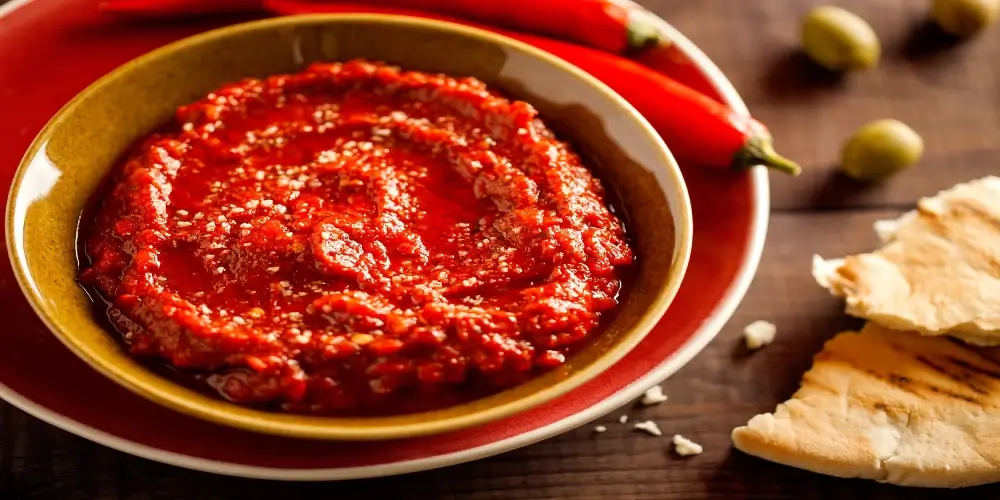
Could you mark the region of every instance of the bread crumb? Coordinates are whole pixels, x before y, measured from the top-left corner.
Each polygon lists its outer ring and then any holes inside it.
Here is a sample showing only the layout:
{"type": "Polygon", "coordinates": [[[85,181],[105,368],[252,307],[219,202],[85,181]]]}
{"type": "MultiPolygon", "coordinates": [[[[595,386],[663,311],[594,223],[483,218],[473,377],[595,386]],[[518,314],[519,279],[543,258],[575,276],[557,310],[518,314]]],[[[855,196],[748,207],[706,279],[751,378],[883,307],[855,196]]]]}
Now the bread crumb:
{"type": "Polygon", "coordinates": [[[704,451],[702,446],[678,434],[673,436],[673,441],[675,452],[681,456],[688,456],[701,454],[704,451]]]}
{"type": "Polygon", "coordinates": [[[625,424],[628,420],[628,416],[626,413],[625,415],[621,415],[618,420],[620,422],[618,423],[625,424]]]}
{"type": "Polygon", "coordinates": [[[918,211],[914,210],[906,213],[895,219],[874,221],[873,228],[880,241],[884,245],[890,243],[895,240],[898,230],[904,225],[912,223],[918,216],[918,211]]]}
{"type": "Polygon", "coordinates": [[[657,436],[662,436],[662,432],[654,421],[645,421],[634,424],[635,429],[644,431],[652,435],[657,436]]]}
{"type": "Polygon", "coordinates": [[[607,427],[603,425],[599,425],[595,427],[594,428],[594,432],[597,433],[602,433],[607,431],[607,427]]]}
{"type": "Polygon", "coordinates": [[[772,343],[776,334],[776,326],[770,322],[759,320],[746,326],[743,331],[744,340],[748,349],[752,350],[756,350],[772,343]]]}
{"type": "Polygon", "coordinates": [[[663,394],[661,387],[657,385],[647,390],[640,401],[643,406],[650,406],[662,403],[667,401],[668,397],[663,394]]]}
{"type": "Polygon", "coordinates": [[[900,222],[897,218],[896,220],[879,220],[874,222],[873,227],[880,241],[884,244],[891,242],[895,237],[895,235],[900,226],[900,222]]]}
{"type": "Polygon", "coordinates": [[[812,269],[811,271],[815,281],[824,288],[830,289],[839,269],[844,263],[844,259],[834,259],[826,260],[818,255],[814,255],[812,262],[812,269]]]}

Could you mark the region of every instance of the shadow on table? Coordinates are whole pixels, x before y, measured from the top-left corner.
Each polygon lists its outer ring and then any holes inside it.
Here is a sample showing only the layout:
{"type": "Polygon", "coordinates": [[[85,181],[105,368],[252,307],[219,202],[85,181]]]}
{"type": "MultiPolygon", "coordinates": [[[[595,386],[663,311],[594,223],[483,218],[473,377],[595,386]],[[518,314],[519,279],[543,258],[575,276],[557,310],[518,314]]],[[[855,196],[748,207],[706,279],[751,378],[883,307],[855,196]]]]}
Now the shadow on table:
{"type": "Polygon", "coordinates": [[[833,478],[773,463],[747,455],[734,449],[720,465],[713,477],[706,481],[706,488],[710,498],[740,499],[747,498],[806,498],[813,499],[852,498],[869,500],[892,499],[920,500],[929,499],[949,499],[1000,498],[1000,484],[957,490],[912,488],[905,488],[866,480],[833,478]]]}
{"type": "Polygon", "coordinates": [[[810,196],[809,206],[816,210],[839,208],[846,206],[855,206],[864,205],[864,201],[881,193],[880,186],[885,184],[881,182],[863,182],[855,180],[840,171],[839,166],[835,166],[823,170],[825,177],[816,185],[810,196]]]}
{"type": "Polygon", "coordinates": [[[961,43],[960,39],[942,30],[936,23],[929,19],[924,19],[919,22],[910,30],[901,47],[901,55],[906,59],[912,61],[923,60],[938,55],[955,47],[961,43]]]}
{"type": "Polygon", "coordinates": [[[771,64],[762,87],[769,102],[779,103],[790,101],[798,101],[815,99],[846,88],[848,78],[846,74],[830,71],[820,66],[815,63],[799,50],[792,50],[778,55],[771,64]]]}

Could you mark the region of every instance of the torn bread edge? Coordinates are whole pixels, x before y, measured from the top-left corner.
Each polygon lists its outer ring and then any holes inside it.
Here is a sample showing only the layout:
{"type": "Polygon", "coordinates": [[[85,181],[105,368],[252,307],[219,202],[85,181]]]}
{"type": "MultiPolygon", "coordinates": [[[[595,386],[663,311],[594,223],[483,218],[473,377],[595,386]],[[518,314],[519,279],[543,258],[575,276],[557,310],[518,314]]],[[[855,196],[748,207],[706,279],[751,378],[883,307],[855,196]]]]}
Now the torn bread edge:
{"type": "MultiPolygon", "coordinates": [[[[845,258],[825,259],[817,254],[813,256],[811,273],[815,281],[833,295],[845,299],[845,312],[849,315],[866,319],[894,329],[912,331],[928,336],[949,335],[976,346],[1000,346],[1000,328],[993,328],[988,320],[981,323],[979,317],[945,326],[930,327],[913,318],[874,309],[860,297],[854,282],[843,273],[851,274],[853,268],[859,266],[859,262],[873,262],[865,259],[880,259],[879,249],[872,252],[851,257],[853,265],[849,265],[845,258]]],[[[895,219],[876,221],[872,227],[883,245],[889,245],[895,241],[901,228],[917,223],[922,213],[932,217],[940,217],[960,200],[981,198],[987,195],[997,194],[996,200],[1000,201],[1000,177],[989,176],[967,183],[963,183],[942,191],[932,197],[926,197],[919,200],[918,209],[907,212],[895,219]]]]}
{"type": "Polygon", "coordinates": [[[800,389],[772,413],[760,414],[732,432],[732,441],[738,450],[773,462],[835,477],[868,479],[905,486],[958,488],[1000,481],[1000,366],[991,355],[944,338],[925,337],[891,330],[870,323],[860,332],[842,332],[826,343],[808,372],[803,375],[800,389]]]}

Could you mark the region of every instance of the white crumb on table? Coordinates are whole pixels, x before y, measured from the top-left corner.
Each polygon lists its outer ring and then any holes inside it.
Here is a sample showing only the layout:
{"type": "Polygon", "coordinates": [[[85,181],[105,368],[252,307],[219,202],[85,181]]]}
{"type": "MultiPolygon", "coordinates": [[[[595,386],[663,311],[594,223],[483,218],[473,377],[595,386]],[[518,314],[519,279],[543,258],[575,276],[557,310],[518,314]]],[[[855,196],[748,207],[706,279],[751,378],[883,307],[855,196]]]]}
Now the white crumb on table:
{"type": "Polygon", "coordinates": [[[596,425],[598,426],[594,427],[594,432],[597,433],[602,433],[606,431],[607,431],[607,427],[603,425],[596,425]]]}
{"type": "Polygon", "coordinates": [[[635,429],[644,431],[652,435],[657,436],[662,436],[662,432],[658,426],[654,421],[644,421],[633,424],[635,429]]]}
{"type": "Polygon", "coordinates": [[[703,452],[703,447],[700,445],[678,434],[673,436],[673,441],[675,452],[681,456],[688,456],[700,454],[703,452]]]}
{"type": "Polygon", "coordinates": [[[770,322],[759,320],[746,326],[743,331],[744,340],[748,349],[752,350],[756,350],[772,343],[776,334],[776,326],[770,322]]]}
{"type": "Polygon", "coordinates": [[[667,401],[668,397],[662,393],[662,388],[658,385],[651,388],[645,392],[640,402],[644,406],[650,406],[662,403],[667,401]]]}
{"type": "Polygon", "coordinates": [[[628,415],[626,414],[622,415],[618,418],[619,423],[624,424],[628,421],[628,415]]]}

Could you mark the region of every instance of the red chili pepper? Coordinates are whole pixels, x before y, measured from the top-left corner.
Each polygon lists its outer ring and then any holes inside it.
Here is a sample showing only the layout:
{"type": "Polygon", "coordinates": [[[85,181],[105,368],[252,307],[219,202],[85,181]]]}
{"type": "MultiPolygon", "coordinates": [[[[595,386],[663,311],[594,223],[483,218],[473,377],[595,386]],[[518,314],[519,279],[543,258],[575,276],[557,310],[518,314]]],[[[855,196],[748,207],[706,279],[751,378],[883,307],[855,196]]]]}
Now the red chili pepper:
{"type": "Polygon", "coordinates": [[[660,73],[668,75],[675,80],[692,88],[722,103],[722,97],[718,92],[705,78],[700,68],[693,63],[689,57],[673,44],[660,44],[646,48],[628,57],[633,60],[660,73]]]}
{"type": "MultiPolygon", "coordinates": [[[[635,12],[639,8],[612,0],[367,0],[357,4],[373,8],[399,8],[447,15],[463,19],[550,36],[614,53],[626,53],[654,45],[661,40],[660,34],[635,12]]],[[[106,0],[99,5],[104,12],[145,17],[159,17],[259,10],[262,2],[257,0],[106,0]]],[[[331,3],[323,0],[299,0],[297,4],[311,4],[319,10],[331,3]]]]}
{"type": "MultiPolygon", "coordinates": [[[[460,21],[441,14],[362,4],[331,3],[303,0],[263,0],[263,7],[274,13],[287,15],[313,13],[362,12],[406,15],[461,23],[509,36],[553,53],[597,77],[625,98],[651,123],[678,158],[706,166],[729,166],[740,169],[762,164],[797,176],[800,170],[799,166],[777,154],[772,148],[772,138],[766,127],[752,118],[738,115],[722,104],[671,78],[644,67],[636,62],[590,48],[542,37],[507,31],[460,21]]],[[[194,5],[198,0],[109,0],[103,5],[110,10],[110,5],[164,5],[168,3],[194,5]]],[[[410,0],[408,4],[446,4],[445,0],[410,0]]],[[[553,3],[571,9],[567,3],[588,3],[592,0],[561,0],[553,3]]],[[[374,0],[380,4],[405,3],[404,0],[374,0]]],[[[253,4],[256,0],[226,0],[226,4],[235,5],[242,1],[253,4]]],[[[510,7],[523,0],[507,0],[505,4],[510,7]]],[[[536,0],[538,4],[549,5],[545,0],[536,0]]],[[[495,5],[494,0],[481,2],[495,5]]],[[[525,23],[521,27],[530,28],[531,24],[525,23]]]]}
{"type": "MultiPolygon", "coordinates": [[[[633,12],[636,8],[611,0],[478,0],[468,1],[446,0],[366,0],[357,4],[431,12],[526,32],[541,34],[610,52],[620,54],[646,47],[660,40],[659,33],[633,12]]],[[[305,0],[306,3],[330,3],[323,0],[305,0]]]]}
{"type": "Polygon", "coordinates": [[[262,9],[262,0],[104,0],[99,5],[100,10],[105,12],[136,17],[155,18],[186,16],[259,11],[262,9]]]}
{"type": "Polygon", "coordinates": [[[725,105],[665,75],[649,69],[635,62],[608,54],[550,40],[547,44],[535,44],[564,59],[596,77],[613,89],[633,105],[653,126],[677,158],[708,166],[728,166],[738,170],[758,165],[763,165],[793,175],[798,175],[801,169],[798,165],[775,152],[773,148],[773,138],[765,126],[753,118],[735,113],[725,105]]]}
{"type": "MultiPolygon", "coordinates": [[[[772,146],[772,137],[764,125],[751,118],[734,113],[725,105],[665,75],[658,73],[630,60],[586,47],[532,35],[506,31],[467,22],[463,24],[505,35],[545,50],[581,68],[604,82],[628,101],[650,122],[677,158],[701,165],[742,169],[761,164],[793,175],[801,172],[798,165],[776,153],[772,146]]],[[[450,17],[400,9],[374,8],[366,4],[322,3],[298,0],[265,0],[265,7],[272,12],[286,15],[320,13],[363,12],[404,15],[456,22],[450,17]]]]}

